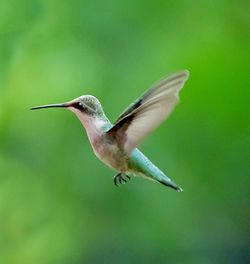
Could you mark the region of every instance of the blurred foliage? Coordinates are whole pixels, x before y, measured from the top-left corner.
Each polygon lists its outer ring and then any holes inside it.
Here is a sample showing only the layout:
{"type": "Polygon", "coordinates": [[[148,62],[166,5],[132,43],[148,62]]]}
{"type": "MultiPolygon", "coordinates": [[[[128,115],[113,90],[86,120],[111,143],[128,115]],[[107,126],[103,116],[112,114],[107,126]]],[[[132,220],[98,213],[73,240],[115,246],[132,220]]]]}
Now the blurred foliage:
{"type": "Polygon", "coordinates": [[[250,49],[250,32],[249,1],[224,0],[212,1],[170,0],[144,1],[140,0],[114,1],[1,0],[0,8],[0,263],[22,264],[67,263],[200,263],[250,263],[249,238],[250,225],[249,198],[249,159],[250,137],[249,113],[250,77],[249,73],[250,49]],[[83,94],[92,94],[100,99],[108,116],[114,121],[121,111],[155,81],[168,73],[185,68],[190,70],[190,78],[181,95],[181,102],[169,119],[142,144],[141,149],[157,165],[183,187],[184,193],[177,193],[160,185],[137,178],[119,188],[114,188],[112,180],[113,172],[95,158],[81,125],[71,113],[65,110],[54,109],[32,112],[28,110],[31,106],[48,103],[67,101],[83,94]]]}

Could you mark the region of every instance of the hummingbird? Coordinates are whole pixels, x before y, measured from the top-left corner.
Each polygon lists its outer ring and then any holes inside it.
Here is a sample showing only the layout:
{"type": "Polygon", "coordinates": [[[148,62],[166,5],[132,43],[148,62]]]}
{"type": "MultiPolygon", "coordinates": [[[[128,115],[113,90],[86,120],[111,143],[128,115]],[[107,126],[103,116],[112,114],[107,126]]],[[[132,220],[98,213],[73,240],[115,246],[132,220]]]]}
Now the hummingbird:
{"type": "Polygon", "coordinates": [[[146,157],[137,147],[145,138],[150,133],[164,120],[169,116],[179,100],[179,92],[190,75],[186,69],[164,78],[156,83],[123,111],[113,125],[106,116],[101,104],[97,98],[91,95],[83,95],[67,102],[32,107],[31,110],[49,108],[67,108],[75,114],[85,129],[89,140],[96,156],[107,165],[117,172],[113,179],[116,186],[127,182],[133,176],[140,176],[153,181],[158,182],[179,192],[183,190],[167,176],[146,157]]]}

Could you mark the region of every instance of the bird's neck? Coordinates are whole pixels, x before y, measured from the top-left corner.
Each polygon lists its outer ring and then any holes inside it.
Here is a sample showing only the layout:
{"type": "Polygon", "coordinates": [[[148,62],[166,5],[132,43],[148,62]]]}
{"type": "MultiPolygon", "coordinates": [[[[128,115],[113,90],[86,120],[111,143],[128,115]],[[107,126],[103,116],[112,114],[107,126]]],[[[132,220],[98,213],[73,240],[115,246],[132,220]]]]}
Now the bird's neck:
{"type": "Polygon", "coordinates": [[[75,112],[75,113],[80,121],[84,127],[87,133],[89,139],[92,145],[93,145],[93,143],[109,129],[113,126],[112,125],[111,123],[105,115],[104,115],[100,117],[96,116],[92,116],[84,115],[78,112],[75,112]]]}
{"type": "Polygon", "coordinates": [[[107,131],[111,126],[110,122],[107,120],[101,118],[95,117],[89,117],[85,119],[82,123],[85,128],[87,132],[88,136],[96,135],[100,135],[107,131]],[[110,124],[110,126],[108,125],[110,124]]]}

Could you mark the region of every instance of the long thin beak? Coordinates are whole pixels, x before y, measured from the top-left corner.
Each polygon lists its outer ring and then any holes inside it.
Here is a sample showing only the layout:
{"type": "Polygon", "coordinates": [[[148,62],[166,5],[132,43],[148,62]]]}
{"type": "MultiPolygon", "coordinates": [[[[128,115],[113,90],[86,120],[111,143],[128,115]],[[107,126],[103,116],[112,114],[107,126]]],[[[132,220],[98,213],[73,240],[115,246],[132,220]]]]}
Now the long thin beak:
{"type": "Polygon", "coordinates": [[[64,108],[68,106],[70,106],[66,103],[63,103],[59,104],[52,104],[40,106],[36,106],[29,109],[32,110],[40,109],[45,108],[62,107],[64,108]]]}

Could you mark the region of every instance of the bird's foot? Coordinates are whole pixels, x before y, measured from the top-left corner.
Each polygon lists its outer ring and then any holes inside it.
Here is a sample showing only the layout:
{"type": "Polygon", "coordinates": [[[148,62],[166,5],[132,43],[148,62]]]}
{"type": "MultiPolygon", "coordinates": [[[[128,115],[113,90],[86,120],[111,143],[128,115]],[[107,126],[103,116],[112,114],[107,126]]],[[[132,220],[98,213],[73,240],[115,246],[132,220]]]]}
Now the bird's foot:
{"type": "Polygon", "coordinates": [[[119,173],[115,175],[114,178],[114,184],[117,186],[119,186],[119,184],[123,184],[130,180],[131,178],[131,177],[123,173],[119,173]]]}

